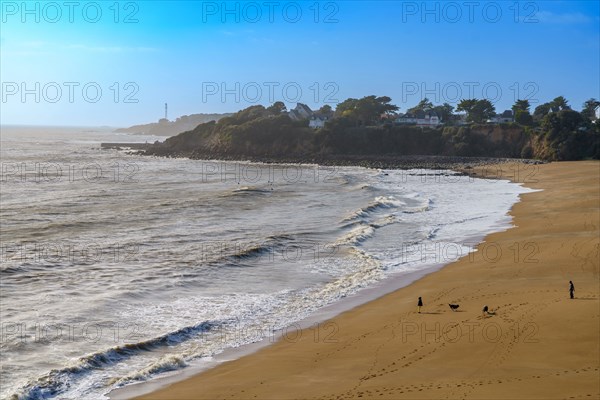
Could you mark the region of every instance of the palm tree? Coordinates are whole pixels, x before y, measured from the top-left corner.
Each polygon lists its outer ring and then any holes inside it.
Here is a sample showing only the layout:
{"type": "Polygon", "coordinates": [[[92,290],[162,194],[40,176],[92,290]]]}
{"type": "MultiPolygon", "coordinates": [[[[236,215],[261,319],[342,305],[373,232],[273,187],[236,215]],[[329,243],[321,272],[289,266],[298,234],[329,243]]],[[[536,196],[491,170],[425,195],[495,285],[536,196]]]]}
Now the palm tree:
{"type": "Polygon", "coordinates": [[[557,96],[551,103],[551,108],[553,112],[556,112],[564,110],[569,110],[572,108],[568,105],[568,101],[562,96],[557,96]]]}
{"type": "Polygon", "coordinates": [[[583,116],[591,120],[594,120],[595,118],[596,109],[600,106],[600,101],[599,101],[594,98],[590,98],[590,99],[586,101],[583,105],[581,113],[583,116]]]}

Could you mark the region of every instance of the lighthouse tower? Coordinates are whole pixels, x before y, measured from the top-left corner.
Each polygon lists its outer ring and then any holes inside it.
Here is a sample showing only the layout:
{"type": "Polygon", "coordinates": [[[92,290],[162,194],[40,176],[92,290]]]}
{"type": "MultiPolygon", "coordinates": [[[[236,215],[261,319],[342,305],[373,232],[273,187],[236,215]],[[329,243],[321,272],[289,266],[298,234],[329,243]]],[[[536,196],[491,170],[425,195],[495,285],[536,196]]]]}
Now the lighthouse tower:
{"type": "Polygon", "coordinates": [[[168,120],[168,106],[166,102],[165,105],[165,114],[164,119],[167,120],[168,120]]]}

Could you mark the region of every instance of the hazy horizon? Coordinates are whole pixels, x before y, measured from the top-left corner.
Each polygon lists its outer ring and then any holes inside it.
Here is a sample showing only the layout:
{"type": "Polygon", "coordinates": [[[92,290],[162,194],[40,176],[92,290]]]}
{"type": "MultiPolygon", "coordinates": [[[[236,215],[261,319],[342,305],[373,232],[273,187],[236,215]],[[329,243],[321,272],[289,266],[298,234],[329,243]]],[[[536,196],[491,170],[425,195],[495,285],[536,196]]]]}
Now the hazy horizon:
{"type": "Polygon", "coordinates": [[[435,104],[446,102],[454,105],[462,98],[488,98],[499,112],[509,108],[517,98],[528,99],[533,107],[562,94],[576,110],[590,97],[599,97],[600,9],[597,2],[479,2],[475,4],[454,2],[211,2],[140,2],[82,3],[2,2],[1,64],[2,84],[2,125],[127,126],[152,122],[164,117],[164,103],[168,103],[170,121],[181,115],[234,112],[254,104],[268,105],[281,100],[289,107],[300,101],[313,108],[369,95],[390,96],[402,113],[426,96],[435,104]]]}

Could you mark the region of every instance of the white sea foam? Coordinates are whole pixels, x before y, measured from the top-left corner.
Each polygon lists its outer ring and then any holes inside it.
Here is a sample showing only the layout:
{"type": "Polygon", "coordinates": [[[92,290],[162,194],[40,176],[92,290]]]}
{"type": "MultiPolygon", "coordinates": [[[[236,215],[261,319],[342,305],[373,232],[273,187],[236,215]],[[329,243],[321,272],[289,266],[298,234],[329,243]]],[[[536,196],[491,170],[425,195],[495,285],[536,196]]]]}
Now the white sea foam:
{"type": "MultiPolygon", "coordinates": [[[[10,139],[10,152],[1,147],[3,161],[18,163],[53,161],[68,165],[89,165],[92,161],[103,168],[134,163],[137,169],[136,181],[65,179],[61,181],[20,181],[3,183],[1,216],[3,249],[1,318],[12,329],[0,344],[3,369],[0,397],[81,399],[104,399],[111,389],[174,372],[200,359],[208,359],[228,349],[259,341],[339,300],[398,273],[418,270],[453,261],[473,249],[475,238],[509,226],[508,210],[526,190],[510,182],[462,179],[448,171],[375,171],[349,167],[327,170],[327,180],[315,178],[315,166],[301,166],[299,179],[290,180],[283,167],[256,164],[267,169],[264,182],[242,182],[240,176],[227,181],[221,174],[204,174],[224,167],[220,161],[207,167],[202,161],[147,158],[91,149],[89,143],[117,140],[107,131],[81,141],[82,132],[22,133],[12,138],[3,131],[3,140],[10,139]],[[57,139],[65,143],[58,148],[53,144],[57,139]],[[451,175],[452,179],[428,178],[451,175]]],[[[226,172],[234,171],[235,163],[228,162],[226,172]]]]}

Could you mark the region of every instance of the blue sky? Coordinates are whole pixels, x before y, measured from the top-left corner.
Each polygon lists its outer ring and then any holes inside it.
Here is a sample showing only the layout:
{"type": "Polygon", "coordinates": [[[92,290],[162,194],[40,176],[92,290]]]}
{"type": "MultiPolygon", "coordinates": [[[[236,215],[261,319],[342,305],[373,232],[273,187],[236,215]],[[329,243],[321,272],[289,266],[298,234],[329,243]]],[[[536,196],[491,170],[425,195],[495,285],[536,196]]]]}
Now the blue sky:
{"type": "Polygon", "coordinates": [[[0,72],[2,84],[1,123],[7,124],[123,126],[154,121],[163,116],[165,101],[169,103],[169,119],[192,113],[232,112],[256,103],[266,105],[280,99],[290,107],[299,101],[314,107],[373,94],[390,96],[403,112],[425,96],[437,103],[449,102],[454,105],[460,98],[489,98],[499,111],[509,108],[517,98],[528,98],[534,106],[563,94],[577,110],[590,97],[600,98],[600,7],[598,1],[479,1],[473,2],[369,1],[300,1],[214,2],[106,1],[42,2],[0,1],[2,11],[0,72]]]}

